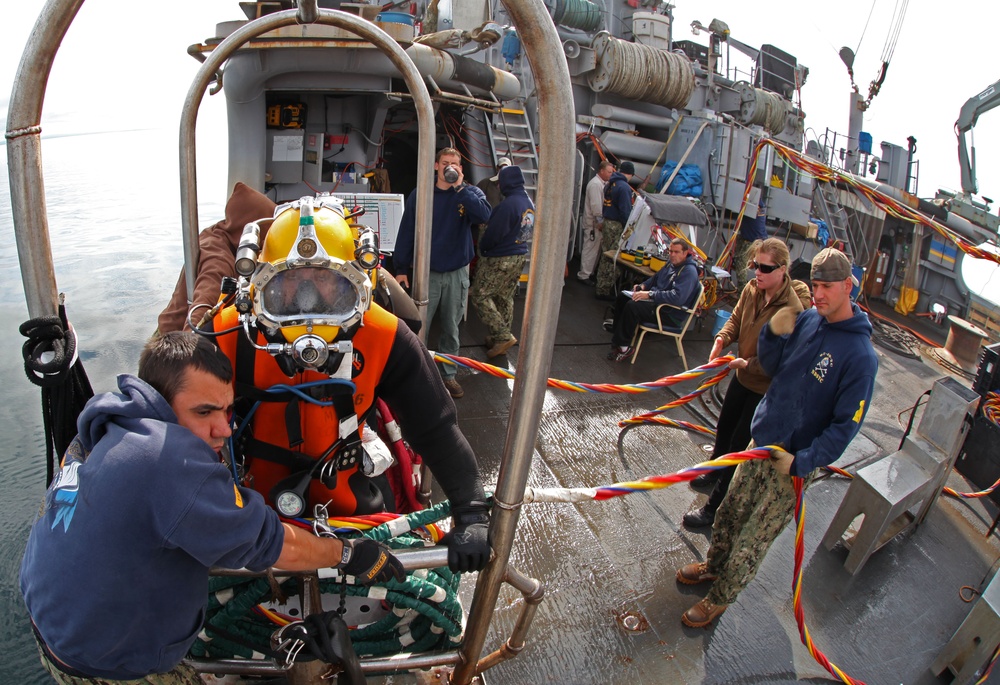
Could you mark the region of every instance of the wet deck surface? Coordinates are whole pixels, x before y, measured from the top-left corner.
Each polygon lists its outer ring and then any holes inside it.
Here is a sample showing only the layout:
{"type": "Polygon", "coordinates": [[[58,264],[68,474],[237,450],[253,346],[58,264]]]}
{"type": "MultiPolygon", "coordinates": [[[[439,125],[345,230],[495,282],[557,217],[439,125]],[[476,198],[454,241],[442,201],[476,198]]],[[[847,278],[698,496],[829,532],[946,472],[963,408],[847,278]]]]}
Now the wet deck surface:
{"type": "MultiPolygon", "coordinates": [[[[512,564],[545,584],[546,592],[522,655],[486,672],[488,685],[535,683],[784,683],[832,680],[801,644],[792,609],[793,526],[782,532],[757,577],[712,629],[691,629],[681,625],[680,614],[702,597],[703,589],[678,585],[674,573],[680,565],[705,558],[710,532],[691,532],[681,526],[681,516],[707,497],[684,484],[668,488],[585,504],[527,504],[522,510],[520,536],[512,552],[512,564]],[[624,617],[634,615],[641,630],[626,630],[624,617]]],[[[971,608],[958,597],[961,586],[980,587],[1000,553],[997,537],[984,537],[995,513],[992,503],[941,497],[922,526],[889,542],[853,577],[845,571],[843,545],[828,553],[819,543],[848,488],[847,479],[825,476],[808,489],[803,596],[807,624],[817,647],[852,677],[871,683],[948,683],[951,676],[933,677],[928,667],[971,608]]],[[[622,458],[617,454],[618,421],[663,404],[698,385],[692,381],[669,389],[636,395],[581,394],[548,390],[529,480],[530,487],[590,487],[675,471],[705,459],[705,437],[657,426],[641,426],[626,434],[622,458]]],[[[631,383],[654,380],[683,370],[672,339],[649,339],[635,365],[606,361],[610,337],[601,327],[606,305],[571,276],[565,286],[550,377],[583,382],[631,383]]],[[[877,347],[880,365],[876,394],[862,433],[837,465],[861,465],[897,450],[911,405],[947,371],[929,359],[907,360],[877,347]]],[[[461,425],[479,457],[488,483],[495,482],[505,437],[511,382],[463,371],[458,375],[466,394],[458,403],[461,425]]],[[[496,649],[505,641],[522,605],[519,594],[504,587],[486,648],[496,649]]],[[[462,332],[462,355],[485,361],[484,330],[471,312],[462,332]]],[[[706,361],[711,343],[711,321],[686,336],[685,348],[691,367],[706,361]]],[[[699,416],[680,408],[667,416],[705,424],[706,408],[696,406],[699,416]]],[[[516,373],[518,346],[495,361],[516,373]]],[[[949,484],[961,492],[974,489],[954,471],[949,484]]],[[[515,336],[519,331],[523,294],[518,297],[515,336]]]]}

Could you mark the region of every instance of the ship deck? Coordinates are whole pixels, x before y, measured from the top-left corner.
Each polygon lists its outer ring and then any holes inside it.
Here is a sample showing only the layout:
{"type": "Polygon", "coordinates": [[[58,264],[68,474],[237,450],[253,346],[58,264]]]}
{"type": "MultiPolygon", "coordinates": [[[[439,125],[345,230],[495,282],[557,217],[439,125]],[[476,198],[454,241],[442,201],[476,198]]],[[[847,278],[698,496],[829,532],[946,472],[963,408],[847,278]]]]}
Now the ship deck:
{"type": "MultiPolygon", "coordinates": [[[[785,683],[834,680],[801,644],[792,608],[793,524],[779,536],[757,576],[735,604],[708,630],[683,627],[679,616],[700,598],[704,589],[677,584],[674,571],[683,564],[703,559],[710,541],[710,530],[689,531],[681,525],[682,514],[704,502],[706,495],[684,484],[593,503],[524,505],[511,560],[519,570],[544,582],[546,593],[521,654],[485,673],[488,685],[535,683],[785,683]]],[[[827,552],[819,543],[849,486],[845,477],[822,475],[807,491],[803,601],[807,625],[817,647],[853,678],[871,683],[949,683],[951,674],[935,677],[928,667],[973,606],[959,597],[962,586],[985,587],[1000,551],[997,537],[985,535],[997,512],[992,502],[941,497],[921,526],[890,541],[854,577],[843,568],[847,552],[841,544],[827,552]]],[[[584,394],[548,389],[528,483],[530,487],[593,487],[676,471],[706,459],[706,436],[650,425],[634,428],[625,435],[621,454],[617,451],[618,421],[654,408],[696,388],[696,381],[642,394],[584,394]]],[[[610,338],[601,325],[607,305],[571,275],[564,286],[550,376],[570,381],[625,384],[654,380],[683,370],[672,339],[647,340],[635,365],[605,360],[610,338]]],[[[863,430],[837,465],[852,469],[897,450],[911,408],[936,379],[950,373],[926,354],[911,360],[876,346],[880,365],[876,392],[863,430]]],[[[505,437],[512,382],[464,370],[458,375],[466,394],[457,402],[461,426],[480,460],[487,483],[495,482],[505,437]]],[[[497,649],[506,639],[522,604],[518,593],[503,588],[485,649],[497,649]]],[[[685,336],[685,351],[692,367],[706,361],[712,340],[712,322],[708,320],[685,336]]],[[[463,330],[461,355],[486,361],[483,327],[471,312],[463,330]]],[[[707,407],[695,402],[667,415],[705,425],[716,408],[709,397],[707,407]]],[[[945,332],[927,320],[905,322],[942,342],[945,332]]],[[[959,492],[975,489],[956,471],[948,483],[959,492]]],[[[518,346],[497,360],[516,373],[518,346]]],[[[515,332],[518,336],[524,291],[517,298],[515,332]]],[[[894,316],[876,302],[879,315],[894,316]]]]}

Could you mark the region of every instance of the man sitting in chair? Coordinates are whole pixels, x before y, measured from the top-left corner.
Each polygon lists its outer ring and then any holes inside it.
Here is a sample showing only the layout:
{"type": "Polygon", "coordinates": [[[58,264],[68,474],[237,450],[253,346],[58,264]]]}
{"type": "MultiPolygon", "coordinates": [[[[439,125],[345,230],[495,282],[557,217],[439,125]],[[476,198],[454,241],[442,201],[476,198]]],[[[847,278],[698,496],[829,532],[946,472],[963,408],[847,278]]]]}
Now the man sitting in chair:
{"type": "MultiPolygon", "coordinates": [[[[644,282],[635,286],[631,293],[619,293],[616,300],[613,321],[610,326],[612,334],[612,349],[607,358],[619,362],[627,360],[635,353],[631,344],[639,324],[656,322],[656,309],[659,305],[668,304],[684,309],[693,308],[698,291],[699,269],[689,245],[681,238],[675,238],[670,242],[669,255],[670,264],[665,266],[644,282]]],[[[665,325],[682,326],[685,315],[679,309],[675,313],[665,310],[661,314],[661,319],[665,325]]]]}

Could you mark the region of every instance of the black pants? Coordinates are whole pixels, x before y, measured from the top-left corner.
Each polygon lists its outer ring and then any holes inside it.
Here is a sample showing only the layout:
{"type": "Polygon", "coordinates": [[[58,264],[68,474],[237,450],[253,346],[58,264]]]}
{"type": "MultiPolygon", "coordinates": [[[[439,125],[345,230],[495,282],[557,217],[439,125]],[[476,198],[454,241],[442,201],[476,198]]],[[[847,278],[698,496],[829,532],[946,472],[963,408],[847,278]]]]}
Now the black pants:
{"type": "MultiPolygon", "coordinates": [[[[763,395],[747,390],[734,376],[725,395],[716,429],[716,440],[712,455],[714,459],[730,453],[745,450],[751,440],[750,427],[754,413],[763,395]]],[[[716,511],[727,493],[736,468],[736,466],[717,470],[718,479],[705,507],[711,514],[716,511]]]]}
{"type": "MultiPolygon", "coordinates": [[[[612,335],[612,344],[623,347],[630,345],[638,326],[642,323],[655,323],[657,303],[648,300],[636,301],[618,292],[614,307],[614,325],[612,335]]],[[[680,327],[673,318],[663,312],[662,317],[664,325],[680,327]]]]}

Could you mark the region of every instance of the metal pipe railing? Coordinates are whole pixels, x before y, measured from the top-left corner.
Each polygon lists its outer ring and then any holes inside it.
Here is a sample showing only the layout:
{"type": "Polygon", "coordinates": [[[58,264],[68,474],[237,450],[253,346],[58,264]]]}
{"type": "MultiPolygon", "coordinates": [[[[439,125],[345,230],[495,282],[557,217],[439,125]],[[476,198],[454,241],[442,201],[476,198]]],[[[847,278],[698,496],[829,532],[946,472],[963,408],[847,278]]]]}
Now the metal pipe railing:
{"type": "Polygon", "coordinates": [[[518,655],[525,646],[525,638],[539,606],[544,597],[544,585],[539,581],[529,577],[512,567],[508,565],[506,582],[521,592],[525,601],[512,629],[510,637],[499,649],[479,660],[476,671],[480,673],[518,655]]]}
{"type": "Polygon", "coordinates": [[[12,214],[19,262],[29,318],[55,316],[58,310],[58,292],[53,265],[41,160],[41,115],[46,87],[56,53],[68,29],[85,0],[48,0],[42,9],[26,44],[14,81],[10,98],[6,132],[9,182],[12,214]]]}
{"type": "MultiPolygon", "coordinates": [[[[434,113],[429,94],[420,74],[407,54],[388,34],[373,24],[356,16],[336,10],[318,9],[315,23],[329,25],[352,32],[379,48],[399,70],[413,98],[416,110],[419,139],[417,160],[418,168],[426,171],[418,174],[417,186],[412,295],[421,317],[425,320],[430,259],[429,251],[433,184],[432,174],[426,172],[434,167],[434,113]]],[[[303,16],[296,10],[285,10],[256,19],[239,28],[222,41],[202,64],[186,97],[182,113],[180,135],[182,232],[185,260],[185,277],[189,296],[193,294],[198,262],[198,235],[199,229],[196,172],[195,131],[198,109],[207,88],[226,60],[248,41],[272,30],[302,22],[303,16]]],[[[425,337],[427,327],[425,323],[420,334],[425,337]]]]}
{"type": "Polygon", "coordinates": [[[539,179],[537,192],[536,225],[545,228],[534,235],[531,256],[532,267],[526,297],[518,371],[513,388],[509,423],[492,511],[491,536],[495,558],[481,573],[475,591],[462,650],[463,662],[454,671],[452,683],[467,685],[475,675],[501,584],[508,575],[508,565],[533,454],[551,360],[561,293],[566,247],[569,238],[572,198],[560,181],[574,165],[575,143],[575,114],[569,71],[554,24],[541,0],[508,0],[505,5],[517,29],[536,80],[539,106],[539,179]]]}

